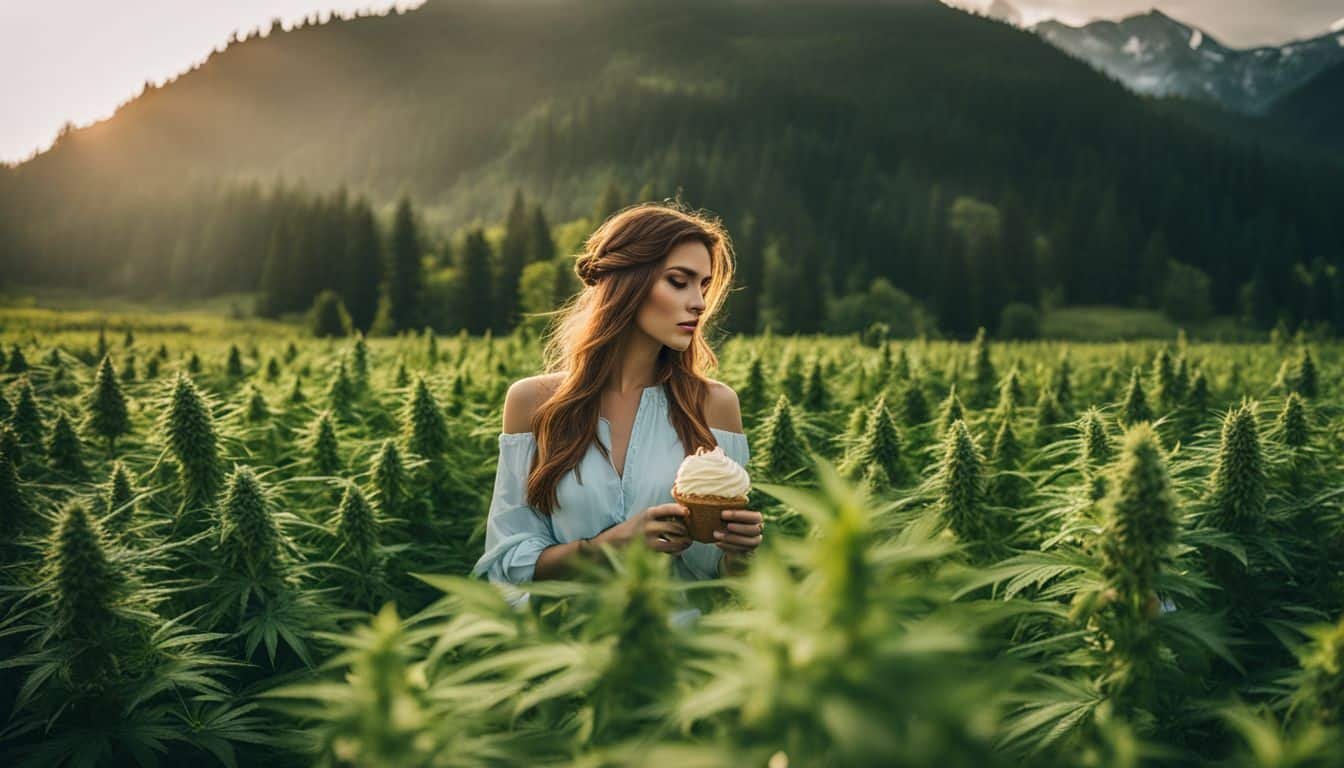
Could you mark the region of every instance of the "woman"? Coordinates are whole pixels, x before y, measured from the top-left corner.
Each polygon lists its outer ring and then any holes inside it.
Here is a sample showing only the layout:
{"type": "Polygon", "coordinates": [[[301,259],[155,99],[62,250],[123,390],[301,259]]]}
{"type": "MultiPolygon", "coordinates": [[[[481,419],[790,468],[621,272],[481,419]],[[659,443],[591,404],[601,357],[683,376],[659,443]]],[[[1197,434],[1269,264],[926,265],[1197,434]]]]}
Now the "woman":
{"type": "Polygon", "coordinates": [[[637,540],[672,558],[673,573],[681,579],[705,579],[737,572],[762,540],[763,516],[752,510],[726,510],[719,540],[711,544],[690,540],[684,521],[688,510],[672,500],[671,489],[680,460],[700,446],[718,447],[744,466],[750,457],[734,390],[703,375],[717,360],[703,336],[727,295],[733,275],[730,239],[719,222],[664,204],[641,204],[613,214],[588,239],[574,267],[585,287],[560,313],[544,352],[547,373],[513,382],[505,397],[498,469],[486,527],[485,550],[472,571],[493,581],[517,584],[569,575],[575,560],[600,558],[603,543],[618,548],[637,540]]]}

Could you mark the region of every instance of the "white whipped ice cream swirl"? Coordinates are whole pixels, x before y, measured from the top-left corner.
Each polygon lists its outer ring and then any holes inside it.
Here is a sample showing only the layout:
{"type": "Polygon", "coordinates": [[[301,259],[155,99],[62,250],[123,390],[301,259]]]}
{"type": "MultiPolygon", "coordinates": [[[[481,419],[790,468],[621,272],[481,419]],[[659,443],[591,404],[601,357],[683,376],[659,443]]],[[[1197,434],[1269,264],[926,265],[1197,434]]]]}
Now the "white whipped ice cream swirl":
{"type": "Polygon", "coordinates": [[[720,446],[708,451],[701,445],[695,453],[684,458],[677,471],[674,484],[680,493],[699,496],[746,497],[750,488],[750,479],[746,470],[734,460],[726,455],[720,446]]]}

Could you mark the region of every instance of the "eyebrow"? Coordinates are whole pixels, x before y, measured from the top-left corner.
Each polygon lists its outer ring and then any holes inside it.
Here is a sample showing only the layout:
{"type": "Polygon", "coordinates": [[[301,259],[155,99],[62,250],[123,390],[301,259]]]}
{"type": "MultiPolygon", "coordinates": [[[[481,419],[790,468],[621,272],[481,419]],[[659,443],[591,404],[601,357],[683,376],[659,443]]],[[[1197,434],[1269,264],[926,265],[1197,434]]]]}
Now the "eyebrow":
{"type": "MultiPolygon", "coordinates": [[[[699,274],[696,271],[686,267],[677,265],[679,266],[674,266],[668,268],[671,270],[677,270],[687,274],[688,275],[693,278],[699,274]]],[[[705,279],[707,280],[711,279],[711,275],[706,275],[705,279]]]]}

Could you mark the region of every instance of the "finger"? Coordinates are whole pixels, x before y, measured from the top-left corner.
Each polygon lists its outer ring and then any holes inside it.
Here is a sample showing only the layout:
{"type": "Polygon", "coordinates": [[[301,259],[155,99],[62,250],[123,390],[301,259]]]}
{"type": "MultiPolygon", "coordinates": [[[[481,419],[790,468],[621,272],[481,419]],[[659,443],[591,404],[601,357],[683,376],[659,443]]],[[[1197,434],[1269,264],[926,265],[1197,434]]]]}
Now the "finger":
{"type": "Polygon", "coordinates": [[[677,521],[656,521],[650,523],[645,526],[645,530],[652,533],[670,536],[687,536],[688,532],[684,524],[677,521]]]}
{"type": "Polygon", "coordinates": [[[681,505],[675,504],[663,504],[651,509],[651,516],[655,519],[685,519],[689,514],[689,510],[681,505]]]}
{"type": "Polygon", "coordinates": [[[727,521],[751,524],[757,524],[763,522],[763,517],[760,512],[748,510],[727,509],[729,510],[723,510],[721,516],[723,520],[727,521]]]}
{"type": "Polygon", "coordinates": [[[748,536],[754,536],[762,533],[764,528],[763,524],[728,523],[724,526],[728,532],[748,536]]]}
{"type": "Polygon", "coordinates": [[[720,541],[716,541],[714,545],[726,552],[731,552],[739,554],[749,554],[755,551],[755,547],[745,547],[727,543],[720,541]]]}
{"type": "Polygon", "coordinates": [[[762,536],[758,535],[754,536],[746,536],[720,531],[715,531],[715,537],[717,541],[737,546],[753,548],[758,547],[762,540],[762,536]]]}
{"type": "Polygon", "coordinates": [[[680,551],[677,544],[670,540],[666,539],[661,539],[656,537],[647,541],[650,548],[660,552],[669,553],[673,553],[680,551]]]}

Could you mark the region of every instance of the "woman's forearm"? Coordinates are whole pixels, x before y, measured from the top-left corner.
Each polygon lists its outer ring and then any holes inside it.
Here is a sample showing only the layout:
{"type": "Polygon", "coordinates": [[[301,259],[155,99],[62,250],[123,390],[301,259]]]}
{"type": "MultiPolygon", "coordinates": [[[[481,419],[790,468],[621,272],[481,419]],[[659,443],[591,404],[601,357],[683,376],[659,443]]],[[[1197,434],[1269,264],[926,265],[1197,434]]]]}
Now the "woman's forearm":
{"type": "Polygon", "coordinates": [[[540,553],[537,560],[533,580],[562,579],[574,575],[577,563],[583,561],[596,562],[601,556],[599,545],[590,539],[580,539],[570,542],[549,546],[540,553]]]}

